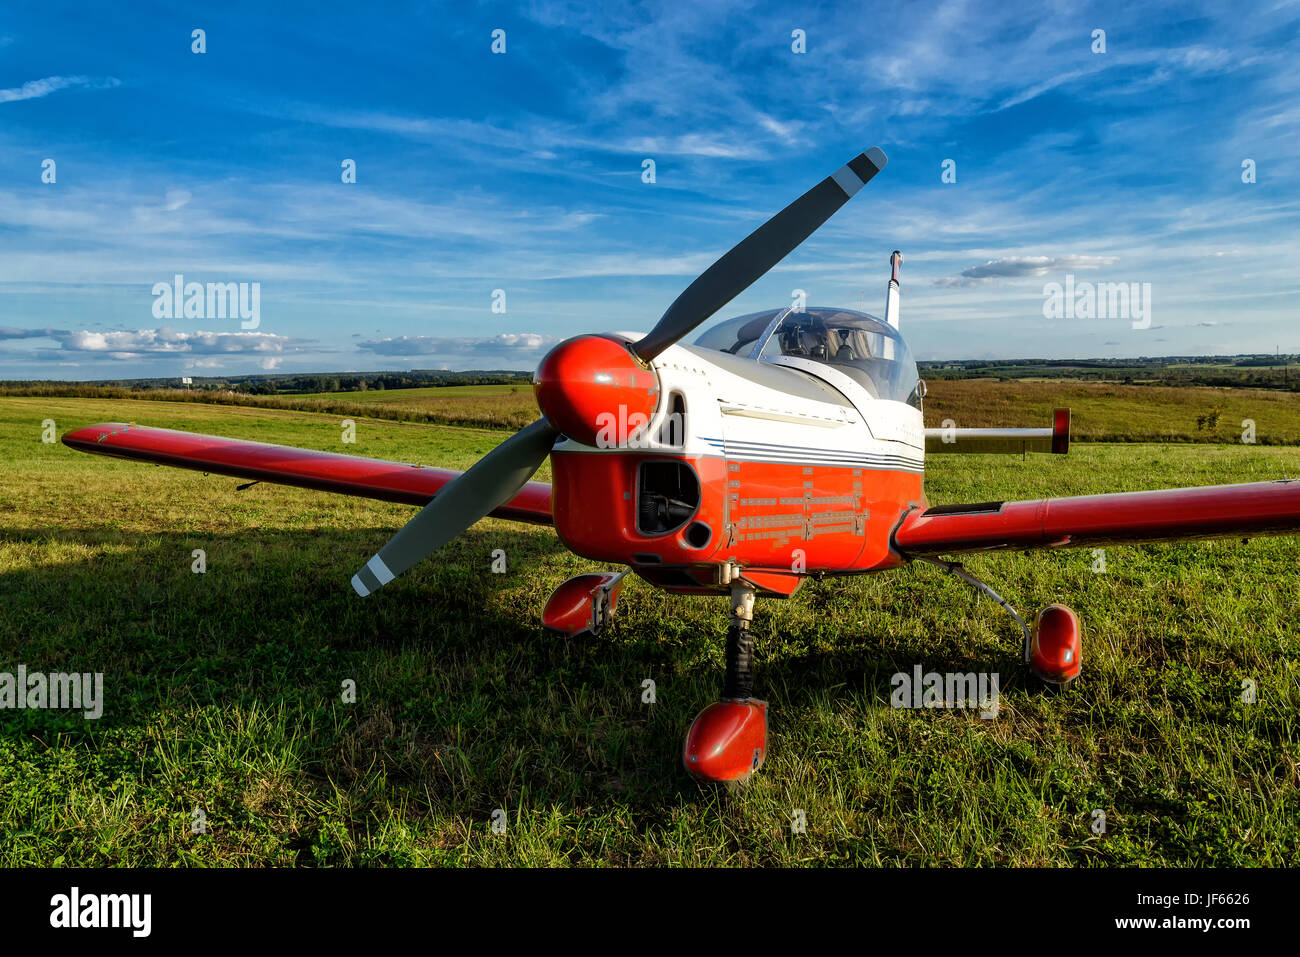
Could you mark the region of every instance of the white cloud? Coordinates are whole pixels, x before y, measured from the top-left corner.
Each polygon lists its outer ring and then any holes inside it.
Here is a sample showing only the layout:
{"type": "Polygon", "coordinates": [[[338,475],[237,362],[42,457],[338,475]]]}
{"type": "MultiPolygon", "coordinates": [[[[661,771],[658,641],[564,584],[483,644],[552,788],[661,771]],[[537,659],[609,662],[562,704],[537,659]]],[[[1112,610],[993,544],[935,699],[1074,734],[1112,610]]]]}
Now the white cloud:
{"type": "Polygon", "coordinates": [[[1114,264],[1118,259],[1114,256],[1080,255],[1065,255],[1060,257],[1037,256],[1012,256],[989,260],[983,264],[964,269],[959,276],[936,279],[935,285],[958,287],[996,279],[1041,276],[1055,270],[1095,269],[1114,264]]]}
{"type": "Polygon", "coordinates": [[[752,159],[764,157],[764,152],[756,148],[752,142],[740,137],[726,138],[716,134],[689,133],[684,135],[647,137],[631,139],[622,144],[622,148],[633,153],[643,153],[650,156],[659,155],[683,155],[730,159],[752,159]]]}
{"type": "Polygon", "coordinates": [[[463,368],[526,368],[535,365],[550,346],[557,342],[556,338],[533,333],[505,333],[492,337],[472,338],[418,336],[403,336],[366,340],[356,343],[359,350],[392,359],[449,362],[463,368]]]}
{"type": "Polygon", "coordinates": [[[118,360],[175,355],[232,355],[249,354],[260,356],[300,351],[305,342],[285,336],[255,331],[212,332],[204,331],[176,331],[168,327],[154,329],[108,331],[37,329],[29,330],[8,328],[0,329],[0,339],[23,339],[46,338],[59,343],[60,349],[34,353],[37,358],[67,358],[69,352],[89,358],[106,358],[118,360]]]}
{"type": "Polygon", "coordinates": [[[0,89],[0,103],[40,98],[64,89],[77,87],[95,90],[114,88],[120,85],[120,80],[113,77],[96,78],[84,76],[51,76],[38,80],[28,81],[19,87],[0,89]]]}

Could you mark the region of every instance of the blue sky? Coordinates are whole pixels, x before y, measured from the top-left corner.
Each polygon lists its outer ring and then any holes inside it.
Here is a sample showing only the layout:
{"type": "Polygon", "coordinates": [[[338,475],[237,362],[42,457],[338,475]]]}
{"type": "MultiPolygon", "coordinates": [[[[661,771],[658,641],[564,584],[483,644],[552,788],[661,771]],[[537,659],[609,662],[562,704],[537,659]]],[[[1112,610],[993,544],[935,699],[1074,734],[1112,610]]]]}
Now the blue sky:
{"type": "Polygon", "coordinates": [[[219,3],[206,6],[8,3],[0,17],[0,377],[68,379],[419,368],[532,368],[552,342],[584,331],[647,329],[694,276],[773,213],[867,146],[883,147],[889,167],[805,244],[714,318],[783,305],[801,288],[809,303],[881,310],[891,249],[903,249],[903,329],[919,358],[1074,357],[1300,351],[1300,168],[1300,3],[1069,4],[1035,3],[744,4],[698,0],[687,5],[219,3]],[[155,318],[153,287],[179,274],[188,281],[260,283],[260,326],[250,331],[231,318],[155,318]],[[1075,281],[1151,283],[1151,327],[1137,330],[1128,319],[1044,318],[1044,285],[1075,281]],[[207,53],[191,53],[193,29],[205,29],[207,53]],[[340,182],[343,160],[356,161],[356,183],[340,182]],[[491,52],[494,29],[505,30],[506,53],[491,52]],[[956,183],[941,182],[944,160],[955,161],[956,183]],[[641,181],[644,159],[655,160],[655,183],[641,181]],[[42,182],[43,160],[55,160],[55,183],[42,182]],[[1244,160],[1254,160],[1257,182],[1242,183],[1244,160]],[[505,314],[491,311],[495,289],[505,290],[505,314]],[[794,53],[792,31],[804,30],[807,52],[794,53]],[[1105,30],[1105,53],[1093,52],[1096,29],[1105,30]]]}

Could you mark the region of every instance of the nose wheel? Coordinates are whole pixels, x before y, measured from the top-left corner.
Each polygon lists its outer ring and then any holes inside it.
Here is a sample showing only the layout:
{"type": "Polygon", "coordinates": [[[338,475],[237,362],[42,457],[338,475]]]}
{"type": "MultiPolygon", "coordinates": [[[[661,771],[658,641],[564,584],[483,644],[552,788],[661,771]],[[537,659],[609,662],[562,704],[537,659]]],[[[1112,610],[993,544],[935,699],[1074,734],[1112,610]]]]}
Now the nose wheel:
{"type": "Polygon", "coordinates": [[[699,713],[693,722],[687,735],[683,752],[683,763],[688,772],[698,779],[719,782],[741,782],[746,780],[765,762],[767,741],[767,703],[753,698],[753,640],[751,629],[753,615],[754,591],[752,584],[736,579],[731,584],[731,616],[725,648],[726,664],[722,698],[699,713]]]}

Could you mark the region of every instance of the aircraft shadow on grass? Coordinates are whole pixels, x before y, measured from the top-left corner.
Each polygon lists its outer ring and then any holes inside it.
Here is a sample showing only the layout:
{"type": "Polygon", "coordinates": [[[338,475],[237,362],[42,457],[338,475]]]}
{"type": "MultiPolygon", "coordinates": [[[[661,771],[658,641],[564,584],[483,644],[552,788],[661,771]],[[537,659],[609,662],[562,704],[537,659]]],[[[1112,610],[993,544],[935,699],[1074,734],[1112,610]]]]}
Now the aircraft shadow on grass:
{"type": "MultiPolygon", "coordinates": [[[[662,595],[646,585],[627,596],[609,630],[594,638],[566,639],[544,631],[537,617],[551,580],[572,572],[573,560],[557,539],[473,529],[452,546],[445,557],[404,580],[387,600],[360,602],[346,584],[350,567],[384,530],[264,530],[234,534],[142,533],[95,528],[6,530],[5,541],[92,547],[97,558],[12,572],[5,577],[12,609],[0,634],[0,670],[105,673],[104,717],[86,722],[76,711],[26,710],[3,714],[3,736],[66,734],[71,740],[124,725],[148,726],[162,713],[234,706],[309,715],[343,714],[307,751],[329,776],[360,779],[380,771],[412,785],[427,783],[424,763],[453,768],[437,792],[451,805],[476,812],[525,782],[500,767],[509,760],[526,767],[529,791],[579,792],[638,794],[653,803],[676,793],[696,801],[702,793],[683,772],[675,751],[700,695],[712,684],[721,652],[712,626],[665,638],[646,630],[642,601],[684,609],[708,599],[662,595]],[[540,579],[522,605],[509,592],[522,574],[540,579]],[[511,556],[507,575],[491,574],[488,556],[500,546],[511,556]],[[344,679],[357,682],[356,704],[341,704],[344,679]],[[207,552],[207,572],[192,572],[194,548],[207,552]],[[656,704],[644,702],[646,677],[656,681],[656,704]]],[[[756,622],[760,683],[793,714],[824,701],[828,683],[882,705],[890,700],[892,674],[923,662],[927,671],[1018,673],[1020,661],[1014,638],[977,662],[918,638],[859,631],[850,649],[824,651],[807,626],[793,622],[778,661],[765,661],[764,638],[784,624],[769,606],[756,622]]]]}

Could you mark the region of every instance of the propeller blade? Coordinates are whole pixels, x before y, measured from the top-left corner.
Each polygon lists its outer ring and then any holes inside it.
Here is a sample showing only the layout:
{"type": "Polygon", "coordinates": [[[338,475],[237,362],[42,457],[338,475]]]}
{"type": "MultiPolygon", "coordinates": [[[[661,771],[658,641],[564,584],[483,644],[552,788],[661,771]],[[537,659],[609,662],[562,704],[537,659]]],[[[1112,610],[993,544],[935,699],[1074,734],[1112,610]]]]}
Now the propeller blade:
{"type": "Polygon", "coordinates": [[[460,534],[483,517],[515,496],[547,458],[559,433],[543,417],[516,433],[439,491],[434,499],[384,545],[351,580],[356,593],[365,597],[414,565],[460,534]]]}
{"type": "Polygon", "coordinates": [[[634,353],[647,362],[681,339],[763,275],[822,225],[887,163],[885,153],[874,146],[819,183],[770,219],[724,255],[688,286],[671,305],[651,332],[633,346],[634,353]]]}

